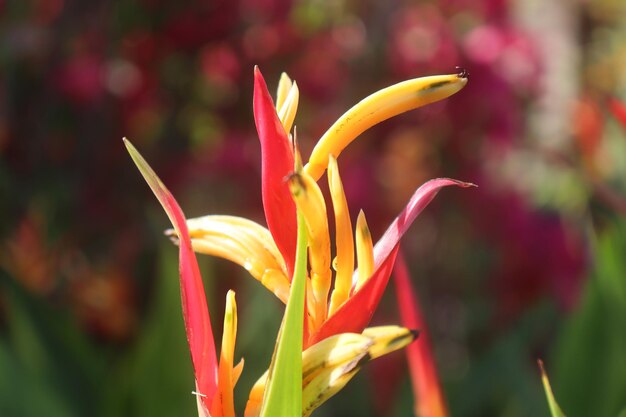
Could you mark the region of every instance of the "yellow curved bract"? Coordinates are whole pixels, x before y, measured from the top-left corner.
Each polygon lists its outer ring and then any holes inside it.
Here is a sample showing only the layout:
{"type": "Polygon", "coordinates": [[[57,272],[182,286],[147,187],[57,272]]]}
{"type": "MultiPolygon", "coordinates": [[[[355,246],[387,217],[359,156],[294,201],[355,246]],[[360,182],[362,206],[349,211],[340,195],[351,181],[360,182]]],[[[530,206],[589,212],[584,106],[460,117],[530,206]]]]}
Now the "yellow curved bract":
{"type": "Polygon", "coordinates": [[[405,112],[446,98],[462,89],[468,81],[464,74],[450,74],[416,78],[405,81],[375,92],[358,103],[341,116],[320,139],[313,150],[308,163],[304,170],[316,180],[320,178],[327,167],[329,154],[337,158],[346,146],[367,129],[385,120],[405,112]]]}

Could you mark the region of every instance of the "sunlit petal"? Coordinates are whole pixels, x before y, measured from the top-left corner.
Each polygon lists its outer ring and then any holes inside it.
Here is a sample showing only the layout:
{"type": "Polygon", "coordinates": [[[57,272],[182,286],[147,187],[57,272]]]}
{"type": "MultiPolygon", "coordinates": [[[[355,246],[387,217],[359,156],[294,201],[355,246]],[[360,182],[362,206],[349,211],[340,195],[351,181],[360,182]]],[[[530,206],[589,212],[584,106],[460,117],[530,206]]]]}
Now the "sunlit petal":
{"type": "Polygon", "coordinates": [[[358,291],[372,274],[374,269],[373,245],[370,231],[363,211],[361,210],[358,215],[355,235],[358,268],[357,273],[357,280],[355,288],[355,291],[358,291]]]}
{"type": "Polygon", "coordinates": [[[364,131],[385,120],[402,113],[448,97],[463,88],[467,82],[466,73],[459,74],[441,75],[418,78],[402,82],[378,91],[367,97],[351,108],[336,121],[321,138],[313,150],[308,163],[304,170],[316,180],[320,178],[327,166],[329,154],[337,158],[343,150],[347,146],[364,131]]]}
{"type": "Polygon", "coordinates": [[[244,367],[244,363],[245,363],[244,359],[242,358],[239,363],[235,366],[233,368],[232,377],[233,381],[233,385],[236,385],[240,377],[244,367]]]}
{"type": "Polygon", "coordinates": [[[235,382],[233,376],[234,353],[237,329],[237,310],[234,292],[231,290],[227,292],[222,342],[220,357],[218,379],[218,390],[219,394],[215,396],[213,403],[212,416],[235,417],[233,393],[235,382]]]}
{"type": "Polygon", "coordinates": [[[334,288],[331,295],[329,311],[329,315],[332,315],[345,301],[349,296],[352,285],[352,275],[354,268],[354,243],[352,233],[352,229],[349,212],[346,199],[336,160],[332,155],[329,157],[328,176],[329,188],[333,206],[335,223],[335,233],[336,255],[333,265],[336,272],[334,288]]]}
{"type": "Polygon", "coordinates": [[[246,405],[244,413],[244,417],[256,417],[260,416],[261,406],[265,390],[265,386],[267,381],[267,371],[255,384],[250,391],[248,399],[246,405]]]}
{"type": "Polygon", "coordinates": [[[326,318],[328,294],[330,289],[331,277],[330,265],[331,263],[329,231],[327,213],[323,195],[316,182],[304,172],[292,174],[289,179],[289,186],[298,209],[304,216],[309,237],[309,251],[310,277],[315,300],[306,300],[315,303],[315,318],[316,328],[326,318]]]}
{"type": "Polygon", "coordinates": [[[280,77],[277,89],[276,102],[276,110],[278,113],[283,106],[291,88],[293,83],[291,79],[286,72],[283,72],[280,77]]]}
{"type": "Polygon", "coordinates": [[[366,357],[368,351],[364,351],[360,357],[355,358],[355,360],[348,363],[345,366],[325,369],[303,388],[303,405],[302,416],[307,417],[317,408],[327,400],[339,392],[356,374],[361,369],[357,366],[359,361],[366,357]]]}
{"type": "Polygon", "coordinates": [[[299,90],[297,86],[296,82],[293,82],[288,95],[285,101],[278,111],[278,115],[284,128],[286,133],[289,134],[293,125],[298,106],[299,96],[299,90]]]}
{"type": "MultiPolygon", "coordinates": [[[[302,354],[302,398],[303,402],[302,415],[307,417],[314,410],[344,387],[366,362],[407,346],[416,338],[417,332],[397,326],[382,326],[365,329],[362,334],[354,333],[344,333],[331,336],[308,348],[302,354]]],[[[267,371],[253,386],[250,397],[246,406],[245,417],[255,417],[259,416],[258,400],[263,394],[267,380],[267,371]]]]}
{"type": "Polygon", "coordinates": [[[411,328],[403,327],[395,325],[370,327],[363,330],[362,335],[367,337],[372,340],[372,344],[368,349],[368,355],[370,360],[383,356],[389,353],[407,346],[417,338],[420,332],[411,328]]]}
{"type": "MultiPolygon", "coordinates": [[[[255,222],[240,217],[219,215],[210,215],[187,220],[187,223],[194,250],[200,253],[221,257],[229,260],[242,266],[256,279],[285,302],[289,291],[289,281],[287,277],[286,267],[281,254],[278,250],[268,230],[255,222]]],[[[167,234],[174,235],[174,230],[167,230],[167,234]]]]}

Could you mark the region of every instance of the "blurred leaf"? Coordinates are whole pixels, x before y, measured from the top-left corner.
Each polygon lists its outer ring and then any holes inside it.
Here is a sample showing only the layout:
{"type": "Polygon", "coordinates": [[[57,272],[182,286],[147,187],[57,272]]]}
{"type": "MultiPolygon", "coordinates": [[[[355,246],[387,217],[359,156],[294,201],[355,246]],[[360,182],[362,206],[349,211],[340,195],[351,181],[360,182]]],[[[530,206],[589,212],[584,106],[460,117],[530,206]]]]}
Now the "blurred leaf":
{"type": "Polygon", "coordinates": [[[284,310],[284,305],[271,293],[263,290],[260,283],[245,276],[241,276],[237,282],[238,294],[241,306],[240,321],[249,325],[240,326],[241,330],[238,335],[238,344],[237,348],[245,359],[245,368],[235,390],[236,408],[243,410],[249,397],[250,390],[262,374],[267,371],[267,365],[270,361],[275,347],[272,343],[258,342],[267,339],[267,335],[276,334],[280,326],[281,316],[284,310]]]}
{"type": "Polygon", "coordinates": [[[626,405],[626,362],[623,357],[626,350],[626,333],[623,328],[626,321],[626,280],[624,274],[626,270],[626,220],[618,219],[599,236],[594,248],[595,270],[586,284],[578,310],[571,317],[562,334],[553,359],[557,367],[552,379],[558,390],[557,396],[561,405],[568,409],[576,412],[578,416],[615,417],[626,405]]]}
{"type": "Polygon", "coordinates": [[[0,416],[46,416],[55,417],[78,416],[67,399],[60,397],[56,391],[54,384],[36,377],[23,366],[4,341],[0,341],[0,378],[0,416]]]}
{"type": "Polygon", "coordinates": [[[0,415],[39,416],[78,416],[92,414],[97,395],[97,388],[106,369],[107,355],[93,348],[71,318],[61,311],[50,308],[43,300],[33,297],[7,276],[0,276],[0,283],[5,291],[8,329],[6,340],[0,340],[0,415]],[[9,410],[20,410],[16,414],[9,410]]]}
{"type": "Polygon", "coordinates": [[[554,312],[550,304],[544,303],[527,310],[524,314],[509,331],[503,333],[480,355],[474,356],[468,363],[468,368],[461,378],[444,384],[450,407],[450,416],[500,416],[515,417],[540,416],[545,414],[545,397],[538,383],[536,369],[532,360],[535,354],[531,349],[534,339],[543,339],[546,329],[552,327],[554,312]]]}
{"type": "Polygon", "coordinates": [[[159,252],[159,271],[150,309],[135,348],[112,374],[105,388],[102,417],[115,417],[124,415],[157,417],[182,416],[192,416],[197,414],[195,399],[191,393],[194,389],[194,378],[181,313],[181,305],[179,289],[177,250],[168,242],[164,242],[159,252]]]}

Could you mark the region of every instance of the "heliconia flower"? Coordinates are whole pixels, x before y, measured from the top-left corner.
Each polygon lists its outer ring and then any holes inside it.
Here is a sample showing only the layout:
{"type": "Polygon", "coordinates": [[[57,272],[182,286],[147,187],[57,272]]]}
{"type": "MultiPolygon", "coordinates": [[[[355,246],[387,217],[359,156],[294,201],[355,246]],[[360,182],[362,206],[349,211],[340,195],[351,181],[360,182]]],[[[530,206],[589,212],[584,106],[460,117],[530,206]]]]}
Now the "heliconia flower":
{"type": "Polygon", "coordinates": [[[293,380],[307,367],[306,358],[311,349],[321,349],[331,358],[341,346],[327,343],[319,347],[319,343],[345,333],[368,337],[372,342],[365,356],[372,358],[404,346],[414,339],[414,334],[403,328],[404,336],[393,338],[381,348],[374,340],[385,340],[386,329],[365,329],[381,298],[393,268],[400,239],[418,215],[443,187],[453,185],[469,188],[472,184],[444,178],[429,181],[418,189],[378,242],[374,246],[363,212],[359,215],[354,236],[336,159],[347,145],[368,128],[395,115],[447,97],[459,91],[468,81],[465,73],[418,78],[394,85],[370,95],[345,113],[322,137],[315,147],[307,164],[303,166],[291,131],[298,103],[299,93],[296,83],[284,74],[280,81],[275,106],[260,71],[255,67],[254,114],[262,152],[262,195],[267,228],[239,217],[211,215],[185,221],[183,214],[171,195],[131,145],[127,143],[130,153],[171,219],[174,229],[167,232],[180,245],[181,281],[185,321],[197,380],[200,416],[232,416],[232,387],[241,369],[233,369],[232,348],[235,336],[233,322],[226,323],[221,356],[218,370],[206,303],[197,299],[204,294],[196,260],[190,250],[222,257],[238,263],[287,305],[267,383],[260,381],[253,390],[245,416],[296,415],[299,408],[305,416],[341,388],[359,368],[361,361],[355,353],[347,361],[352,366],[330,369],[320,380],[303,381],[302,392],[293,390],[293,380]],[[336,229],[335,243],[336,253],[332,259],[326,203],[316,181],[327,171],[336,229]],[[288,372],[283,359],[299,357],[301,348],[304,357],[288,372]],[[297,351],[290,345],[298,333],[302,342],[297,351]],[[293,326],[301,303],[304,316],[299,318],[300,325],[293,326]],[[297,398],[282,405],[286,397],[297,394],[297,398]]]}
{"type": "MultiPolygon", "coordinates": [[[[303,225],[299,234],[294,276],[288,295],[287,306],[270,369],[254,387],[246,414],[268,416],[276,415],[295,416],[307,416],[324,401],[339,391],[358,371],[364,363],[408,345],[418,336],[416,332],[396,326],[386,326],[366,329],[360,334],[343,333],[327,339],[302,351],[304,300],[304,280],[306,276],[306,258],[307,238],[303,225]]],[[[183,314],[196,380],[196,397],[199,417],[235,417],[233,390],[243,370],[243,360],[234,366],[234,351],[237,328],[237,313],[234,291],[227,292],[222,341],[219,363],[216,358],[213,335],[202,282],[184,215],[177,202],[144,159],[128,141],[124,139],[128,151],[173,224],[180,250],[179,261],[183,314]]],[[[237,232],[240,222],[235,220],[228,231],[244,240],[247,230],[237,232]]],[[[216,227],[213,232],[225,231],[216,227]]],[[[234,219],[226,218],[225,223],[234,219]]]]}
{"type": "Polygon", "coordinates": [[[394,280],[402,324],[407,327],[420,329],[422,333],[420,343],[413,344],[407,348],[406,353],[409,365],[409,370],[414,391],[415,407],[415,416],[422,417],[448,417],[448,411],[440,384],[432,352],[426,324],[422,316],[420,305],[416,295],[412,287],[407,266],[401,253],[397,257],[394,272],[394,280]]]}
{"type": "Polygon", "coordinates": [[[364,213],[358,217],[356,234],[353,238],[352,226],[336,159],[347,145],[368,128],[398,114],[447,97],[459,91],[468,81],[465,73],[426,77],[405,81],[374,93],[350,109],[331,126],[318,142],[304,168],[294,173],[294,145],[290,134],[299,98],[297,84],[284,74],[280,79],[276,104],[272,100],[260,71],[255,67],[254,114],[262,152],[262,189],[263,205],[268,228],[243,219],[221,216],[208,216],[188,221],[193,247],[198,252],[224,257],[239,264],[284,302],[287,296],[294,263],[296,235],[296,206],[304,215],[309,236],[309,257],[310,267],[306,299],[307,310],[305,348],[335,334],[347,332],[360,333],[370,320],[389,279],[400,239],[417,216],[442,187],[452,185],[467,187],[472,184],[444,178],[429,181],[417,190],[406,207],[377,243],[373,246],[364,213]],[[327,169],[336,230],[334,259],[332,255],[326,203],[316,182],[327,169]],[[354,258],[355,252],[358,267],[355,272],[354,258]]]}

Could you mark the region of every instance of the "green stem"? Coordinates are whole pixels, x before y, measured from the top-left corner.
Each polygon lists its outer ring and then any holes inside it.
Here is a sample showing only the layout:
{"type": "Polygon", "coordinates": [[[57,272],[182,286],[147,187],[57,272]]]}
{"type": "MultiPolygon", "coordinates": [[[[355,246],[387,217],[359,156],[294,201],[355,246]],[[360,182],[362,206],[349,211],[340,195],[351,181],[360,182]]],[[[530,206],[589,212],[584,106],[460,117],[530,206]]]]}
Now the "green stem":
{"type": "Polygon", "coordinates": [[[307,233],[303,215],[298,211],[297,219],[298,233],[294,273],[291,285],[290,295],[287,303],[272,362],[270,365],[269,376],[259,417],[302,417],[302,349],[304,314],[304,303],[307,267],[307,233]]]}

